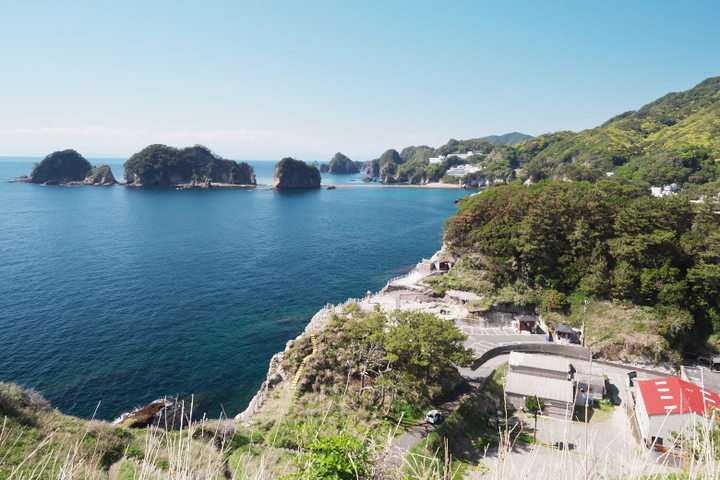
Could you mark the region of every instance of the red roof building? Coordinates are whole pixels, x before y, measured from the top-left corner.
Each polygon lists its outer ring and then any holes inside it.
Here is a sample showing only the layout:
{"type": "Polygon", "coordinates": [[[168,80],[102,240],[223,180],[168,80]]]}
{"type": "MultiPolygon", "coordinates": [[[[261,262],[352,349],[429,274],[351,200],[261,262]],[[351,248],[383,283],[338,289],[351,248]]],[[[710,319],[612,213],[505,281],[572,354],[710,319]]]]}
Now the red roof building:
{"type": "Polygon", "coordinates": [[[707,422],[706,415],[714,408],[720,408],[720,396],[716,393],[676,377],[662,379],[637,381],[636,414],[641,433],[648,444],[664,445],[672,445],[676,433],[692,431],[696,426],[707,422]]]}

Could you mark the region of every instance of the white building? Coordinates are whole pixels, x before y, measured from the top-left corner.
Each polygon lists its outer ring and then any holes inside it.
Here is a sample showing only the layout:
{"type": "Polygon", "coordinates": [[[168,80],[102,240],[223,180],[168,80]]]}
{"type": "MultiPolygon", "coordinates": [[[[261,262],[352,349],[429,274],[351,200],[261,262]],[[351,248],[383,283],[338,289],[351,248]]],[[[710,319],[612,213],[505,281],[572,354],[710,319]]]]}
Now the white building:
{"type": "Polygon", "coordinates": [[[720,395],[676,377],[671,377],[666,379],[637,381],[636,415],[641,435],[648,445],[672,446],[676,433],[692,433],[698,425],[708,425],[710,421],[705,415],[711,411],[711,407],[720,407],[720,395]]]}
{"type": "Polygon", "coordinates": [[[469,151],[465,154],[457,154],[441,155],[438,157],[433,157],[429,158],[429,163],[431,164],[435,164],[440,163],[445,160],[445,159],[453,156],[457,156],[460,160],[465,160],[475,154],[471,151],[469,151]]]}
{"type": "Polygon", "coordinates": [[[464,176],[470,173],[478,172],[483,168],[473,165],[466,164],[464,165],[460,165],[452,167],[446,171],[446,175],[453,176],[464,176]]]}

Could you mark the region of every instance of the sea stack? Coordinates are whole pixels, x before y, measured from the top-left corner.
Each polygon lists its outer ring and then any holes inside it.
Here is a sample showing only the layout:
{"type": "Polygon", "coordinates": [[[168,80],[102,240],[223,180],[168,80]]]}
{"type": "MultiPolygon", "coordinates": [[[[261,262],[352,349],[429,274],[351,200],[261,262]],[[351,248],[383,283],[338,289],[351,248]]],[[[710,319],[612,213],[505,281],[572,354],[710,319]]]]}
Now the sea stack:
{"type": "Polygon", "coordinates": [[[92,168],[88,173],[84,181],[85,184],[94,185],[114,185],[118,183],[115,178],[113,174],[110,166],[106,165],[101,166],[92,168]]]}
{"type": "Polygon", "coordinates": [[[287,157],[278,162],[274,171],[273,189],[320,189],[321,177],[318,168],[305,162],[287,157]]]}

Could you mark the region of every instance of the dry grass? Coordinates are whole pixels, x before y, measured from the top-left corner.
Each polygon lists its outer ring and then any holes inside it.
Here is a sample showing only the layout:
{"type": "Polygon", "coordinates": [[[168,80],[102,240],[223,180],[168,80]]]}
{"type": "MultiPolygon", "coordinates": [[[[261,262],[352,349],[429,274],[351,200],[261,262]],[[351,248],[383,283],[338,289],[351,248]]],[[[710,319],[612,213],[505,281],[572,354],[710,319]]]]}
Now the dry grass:
{"type": "Polygon", "coordinates": [[[661,360],[667,355],[667,349],[659,332],[656,319],[638,307],[629,307],[608,302],[595,301],[589,305],[586,322],[587,346],[594,352],[598,353],[603,357],[627,362],[631,362],[640,359],[648,359],[656,362],[661,360]]]}

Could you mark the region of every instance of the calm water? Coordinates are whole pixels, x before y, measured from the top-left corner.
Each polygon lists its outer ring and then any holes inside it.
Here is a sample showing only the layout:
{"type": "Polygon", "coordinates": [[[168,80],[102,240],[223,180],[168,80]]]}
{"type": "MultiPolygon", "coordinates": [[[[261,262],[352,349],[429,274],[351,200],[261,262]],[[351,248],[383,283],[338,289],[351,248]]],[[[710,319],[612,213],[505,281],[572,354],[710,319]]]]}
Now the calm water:
{"type": "MultiPolygon", "coordinates": [[[[329,190],[286,192],[256,189],[177,190],[169,188],[71,187],[5,183],[31,171],[34,159],[0,158],[0,381],[14,381],[39,390],[62,412],[90,418],[100,402],[97,417],[112,420],[123,412],[165,396],[195,394],[197,410],[216,416],[224,410],[230,416],[243,410],[264,379],[270,357],[301,332],[311,316],[327,302],[336,303],[382,288],[386,281],[433,254],[441,244],[441,223],[455,211],[453,201],[465,193],[454,190],[364,187],[329,190]]],[[[275,162],[252,162],[260,183],[270,183],[275,162]]],[[[363,175],[323,176],[323,184],[357,184],[363,175]]],[[[123,160],[90,159],[95,165],[109,163],[120,180],[123,160]]]]}

